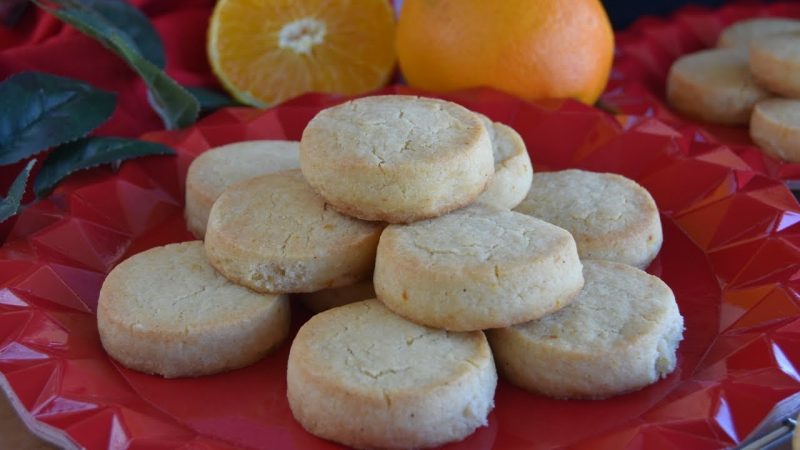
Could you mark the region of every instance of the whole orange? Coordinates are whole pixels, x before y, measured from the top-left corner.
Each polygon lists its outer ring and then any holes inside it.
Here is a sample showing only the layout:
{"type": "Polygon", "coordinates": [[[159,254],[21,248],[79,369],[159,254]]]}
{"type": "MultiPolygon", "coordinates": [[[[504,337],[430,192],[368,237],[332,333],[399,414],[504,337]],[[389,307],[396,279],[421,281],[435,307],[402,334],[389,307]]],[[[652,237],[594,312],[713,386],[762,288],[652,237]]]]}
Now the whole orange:
{"type": "Polygon", "coordinates": [[[589,104],[594,103],[606,85],[611,68],[613,53],[613,32],[607,15],[599,0],[404,0],[399,19],[396,38],[396,49],[402,73],[411,86],[434,91],[446,91],[481,86],[491,87],[528,99],[555,97],[572,97],[589,104]]]}

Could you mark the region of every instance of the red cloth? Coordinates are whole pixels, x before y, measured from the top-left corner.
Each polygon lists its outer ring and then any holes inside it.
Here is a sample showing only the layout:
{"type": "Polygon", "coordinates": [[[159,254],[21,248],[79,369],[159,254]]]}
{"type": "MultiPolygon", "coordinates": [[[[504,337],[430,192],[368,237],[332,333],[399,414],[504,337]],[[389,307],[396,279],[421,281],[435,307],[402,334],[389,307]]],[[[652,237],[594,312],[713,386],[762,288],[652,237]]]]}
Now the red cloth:
{"type": "MultiPolygon", "coordinates": [[[[0,81],[20,71],[36,70],[82,80],[102,89],[117,93],[117,107],[112,117],[94,134],[135,137],[147,132],[163,128],[163,124],[147,102],[145,85],[124,61],[95,41],[30,4],[19,23],[11,28],[0,25],[0,81]]],[[[214,4],[214,0],[132,0],[151,20],[162,40],[166,54],[168,74],[185,86],[200,86],[221,89],[208,64],[205,50],[207,24],[214,4]]],[[[0,167],[0,196],[5,196],[9,186],[23,166],[23,162],[10,166],[0,167]]],[[[0,226],[0,244],[11,224],[5,223],[0,226]]],[[[32,198],[30,192],[26,197],[26,202],[32,198]]]]}
{"type": "MultiPolygon", "coordinates": [[[[19,71],[36,70],[79,79],[118,94],[118,106],[112,118],[97,132],[104,135],[137,136],[147,131],[162,128],[161,121],[147,103],[145,86],[125,62],[93,40],[36,8],[31,7],[20,22],[13,28],[0,27],[0,78],[4,79],[19,71]]],[[[166,72],[183,85],[192,86],[219,87],[206,59],[205,46],[207,24],[214,2],[210,0],[178,0],[166,2],[162,0],[133,0],[135,4],[149,17],[162,39],[167,57],[166,72]]]]}

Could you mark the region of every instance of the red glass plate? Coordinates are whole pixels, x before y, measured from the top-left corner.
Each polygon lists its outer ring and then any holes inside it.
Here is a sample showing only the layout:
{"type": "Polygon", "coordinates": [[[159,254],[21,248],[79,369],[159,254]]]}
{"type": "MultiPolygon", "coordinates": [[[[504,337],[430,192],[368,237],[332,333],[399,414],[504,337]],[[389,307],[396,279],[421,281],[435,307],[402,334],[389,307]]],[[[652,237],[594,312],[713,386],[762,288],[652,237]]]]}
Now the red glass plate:
{"type": "MultiPolygon", "coordinates": [[[[672,287],[686,321],[686,337],[680,348],[677,372],[642,391],[603,401],[557,401],[526,393],[501,381],[489,424],[452,449],[521,449],[566,446],[591,449],[645,448],[720,448],[740,443],[778,402],[800,391],[800,302],[800,208],[784,184],[757,171],[728,147],[706,146],[654,119],[632,122],[626,117],[616,118],[573,101],[529,103],[486,89],[445,96],[516,128],[527,143],[537,171],[574,167],[621,173],[638,181],[654,195],[662,215],[665,245],[649,269],[672,287]]],[[[0,253],[0,377],[25,419],[41,433],[88,448],[250,448],[313,449],[339,448],[306,433],[291,417],[285,394],[285,368],[289,343],[254,366],[219,375],[195,379],[168,380],[127,370],[109,359],[99,344],[94,315],[98,292],[105,274],[123,258],[153,246],[190,239],[182,215],[184,177],[190,160],[210,147],[245,139],[298,139],[307,121],[321,109],[346,99],[311,94],[267,111],[239,108],[220,110],[188,130],[151,133],[144,138],[169,144],[179,152],[177,157],[153,157],[125,163],[118,174],[100,168],[71,177],[52,197],[24,210],[0,253]]],[[[295,329],[309,314],[294,304],[295,329]]],[[[391,87],[388,93],[414,93],[407,87],[391,87]]]]}
{"type": "Polygon", "coordinates": [[[712,145],[726,144],[756,170],[786,180],[800,180],[800,164],[783,163],[763,154],[750,140],[747,127],[730,127],[694,122],[679,115],[669,108],[665,100],[665,85],[668,72],[673,62],[682,55],[715,46],[719,34],[727,26],[739,20],[757,17],[787,17],[800,19],[800,2],[780,2],[771,4],[734,3],[715,10],[692,6],[684,8],[668,18],[647,17],[640,19],[627,29],[616,34],[615,58],[611,78],[602,97],[603,102],[617,112],[645,118],[655,117],[702,142],[712,145]]]}

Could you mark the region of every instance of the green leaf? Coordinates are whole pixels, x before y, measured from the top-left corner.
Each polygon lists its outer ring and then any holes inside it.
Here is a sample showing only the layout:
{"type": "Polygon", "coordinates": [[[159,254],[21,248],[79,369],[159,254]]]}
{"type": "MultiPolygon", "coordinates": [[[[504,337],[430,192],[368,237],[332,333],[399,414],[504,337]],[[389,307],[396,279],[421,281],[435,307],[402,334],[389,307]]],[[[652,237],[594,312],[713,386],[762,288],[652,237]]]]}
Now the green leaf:
{"type": "Polygon", "coordinates": [[[200,87],[187,87],[186,89],[196,98],[200,106],[201,111],[206,112],[212,111],[220,108],[234,106],[241,106],[241,104],[234,99],[218,91],[211,89],[200,87]]]}
{"type": "Polygon", "coordinates": [[[0,198],[0,222],[2,222],[18,213],[30,173],[36,161],[35,159],[32,159],[18,175],[10,187],[8,195],[4,198],[0,198]]]}
{"type": "Polygon", "coordinates": [[[81,0],[82,4],[91,9],[101,16],[119,31],[122,39],[130,46],[137,49],[142,56],[160,69],[165,68],[165,56],[161,39],[149,20],[140,10],[123,0],[81,0]]]}
{"type": "Polygon", "coordinates": [[[10,77],[0,85],[0,158],[0,166],[18,162],[48,148],[83,137],[108,119],[113,112],[116,102],[115,94],[97,89],[83,82],[39,72],[23,72],[10,77]]]}
{"type": "Polygon", "coordinates": [[[174,150],[162,144],[125,138],[97,137],[91,137],[58,147],[49,154],[36,178],[34,185],[34,189],[38,197],[45,196],[62,180],[73,172],[98,166],[98,165],[112,163],[116,161],[151,155],[175,155],[174,150]]]}
{"type": "Polygon", "coordinates": [[[171,130],[185,127],[194,123],[198,118],[200,109],[198,101],[187,91],[174,80],[158,69],[148,70],[137,71],[142,78],[149,87],[148,94],[148,100],[151,106],[159,115],[166,128],[171,130]]]}
{"type": "Polygon", "coordinates": [[[151,105],[159,115],[167,129],[181,128],[192,124],[197,118],[199,111],[199,104],[191,94],[142,55],[123,30],[119,28],[97,11],[78,0],[34,0],[38,6],[84,33],[96,39],[127,62],[132,69],[142,78],[149,88],[148,95],[151,105]]]}

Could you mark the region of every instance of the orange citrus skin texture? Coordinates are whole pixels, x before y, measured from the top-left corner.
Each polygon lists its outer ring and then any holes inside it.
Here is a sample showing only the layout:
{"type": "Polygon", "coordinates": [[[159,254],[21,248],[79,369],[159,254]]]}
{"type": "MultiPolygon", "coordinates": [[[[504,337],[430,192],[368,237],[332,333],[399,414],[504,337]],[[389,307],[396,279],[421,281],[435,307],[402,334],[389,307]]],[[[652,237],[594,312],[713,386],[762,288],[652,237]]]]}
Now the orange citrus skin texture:
{"type": "Polygon", "coordinates": [[[250,105],[266,107],[308,92],[321,92],[351,95],[364,93],[386,85],[395,67],[394,37],[395,25],[393,12],[388,0],[218,0],[209,23],[207,49],[212,70],[224,86],[235,98],[250,105]]]}
{"type": "Polygon", "coordinates": [[[611,70],[614,43],[613,32],[607,15],[599,0],[405,0],[398,21],[396,48],[402,74],[411,86],[433,91],[448,91],[481,86],[488,86],[527,99],[572,97],[588,104],[594,103],[604,89],[611,70]]]}

